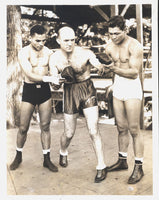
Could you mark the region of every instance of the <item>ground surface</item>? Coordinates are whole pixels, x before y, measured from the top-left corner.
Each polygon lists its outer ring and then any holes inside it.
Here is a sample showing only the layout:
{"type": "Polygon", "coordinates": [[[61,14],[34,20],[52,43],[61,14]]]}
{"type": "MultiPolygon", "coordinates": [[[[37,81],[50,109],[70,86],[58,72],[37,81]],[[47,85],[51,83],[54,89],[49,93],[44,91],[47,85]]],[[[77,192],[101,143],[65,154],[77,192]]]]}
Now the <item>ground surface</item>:
{"type": "MultiPolygon", "coordinates": [[[[130,142],[128,154],[128,162],[129,168],[127,171],[117,172],[112,172],[108,173],[106,180],[100,183],[94,183],[94,178],[96,174],[96,159],[90,138],[88,134],[84,118],[83,117],[79,117],[77,125],[76,133],[69,147],[69,156],[68,158],[69,164],[67,168],[61,168],[59,165],[59,159],[60,137],[63,131],[63,117],[61,114],[53,116],[51,126],[51,136],[52,134],[51,143],[51,159],[59,168],[59,173],[53,173],[42,166],[43,158],[40,137],[39,124],[31,125],[28,133],[28,137],[23,152],[23,162],[17,170],[13,171],[9,171],[9,165],[15,157],[15,149],[17,129],[11,129],[7,130],[7,194],[10,195],[153,195],[152,164],[152,131],[143,130],[145,150],[144,157],[144,165],[143,167],[145,175],[139,183],[132,185],[127,184],[127,181],[132,172],[134,163],[134,158],[132,146],[132,141],[130,136],[130,142]]],[[[99,127],[104,145],[104,152],[106,165],[110,165],[117,161],[118,155],[118,143],[117,138],[118,134],[113,119],[111,121],[100,117],[99,123],[99,127]]]]}

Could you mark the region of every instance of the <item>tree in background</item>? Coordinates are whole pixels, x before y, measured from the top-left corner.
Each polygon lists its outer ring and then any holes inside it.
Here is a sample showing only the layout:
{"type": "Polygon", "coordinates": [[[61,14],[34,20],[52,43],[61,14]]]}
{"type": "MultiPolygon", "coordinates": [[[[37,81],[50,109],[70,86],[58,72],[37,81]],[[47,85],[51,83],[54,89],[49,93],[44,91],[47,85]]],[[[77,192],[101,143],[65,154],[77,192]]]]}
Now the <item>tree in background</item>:
{"type": "Polygon", "coordinates": [[[20,23],[21,17],[21,13],[20,6],[15,6],[9,5],[11,6],[7,6],[7,95],[7,126],[8,128],[13,127],[14,127],[19,124],[19,113],[20,107],[19,109],[21,98],[21,89],[20,91],[22,80],[22,75],[21,70],[18,64],[18,58],[17,58],[19,50],[22,48],[21,28],[20,23]]]}

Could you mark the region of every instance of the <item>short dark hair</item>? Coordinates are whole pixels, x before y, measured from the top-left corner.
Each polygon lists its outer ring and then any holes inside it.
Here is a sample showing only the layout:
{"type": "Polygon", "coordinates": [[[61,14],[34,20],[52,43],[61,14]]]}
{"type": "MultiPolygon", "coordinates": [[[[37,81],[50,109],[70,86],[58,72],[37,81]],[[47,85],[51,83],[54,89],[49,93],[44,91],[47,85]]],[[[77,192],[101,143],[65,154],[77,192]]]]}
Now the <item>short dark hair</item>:
{"type": "Polygon", "coordinates": [[[109,21],[108,22],[108,27],[115,28],[113,27],[118,27],[122,30],[126,29],[125,28],[125,20],[122,16],[118,15],[111,17],[109,21]]]}
{"type": "Polygon", "coordinates": [[[36,33],[41,35],[46,33],[46,30],[43,26],[39,25],[34,25],[30,30],[30,35],[32,36],[36,33]]]}

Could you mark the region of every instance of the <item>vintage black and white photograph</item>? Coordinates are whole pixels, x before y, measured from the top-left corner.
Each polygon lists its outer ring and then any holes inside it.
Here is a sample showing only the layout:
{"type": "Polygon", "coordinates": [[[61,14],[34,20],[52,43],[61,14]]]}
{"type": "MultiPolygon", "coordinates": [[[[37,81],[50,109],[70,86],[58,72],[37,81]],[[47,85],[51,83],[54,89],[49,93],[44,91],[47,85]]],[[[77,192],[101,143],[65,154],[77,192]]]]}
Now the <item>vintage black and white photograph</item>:
{"type": "Polygon", "coordinates": [[[88,199],[101,198],[105,199],[109,197],[118,199],[123,197],[127,199],[140,198],[155,199],[157,196],[156,181],[158,165],[158,158],[154,154],[158,153],[158,122],[155,121],[158,98],[157,93],[157,80],[155,75],[158,71],[157,57],[154,58],[154,50],[155,46],[153,32],[159,30],[152,25],[157,18],[155,14],[157,1],[128,3],[104,1],[84,4],[76,3],[71,4],[63,3],[28,3],[24,1],[19,4],[5,4],[6,20],[6,48],[4,48],[6,60],[6,114],[6,161],[6,197],[15,199],[22,195],[26,198],[30,196],[48,199],[81,198],[89,194],[88,199]]]}

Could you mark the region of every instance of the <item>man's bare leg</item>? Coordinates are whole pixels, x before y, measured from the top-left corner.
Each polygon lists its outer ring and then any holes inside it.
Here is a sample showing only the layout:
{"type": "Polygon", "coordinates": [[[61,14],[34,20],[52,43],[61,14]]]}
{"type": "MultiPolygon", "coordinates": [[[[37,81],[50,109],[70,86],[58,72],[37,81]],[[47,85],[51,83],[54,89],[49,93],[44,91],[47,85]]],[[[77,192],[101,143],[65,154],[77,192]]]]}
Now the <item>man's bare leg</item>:
{"type": "Polygon", "coordinates": [[[21,103],[20,118],[20,126],[17,135],[17,139],[16,144],[17,142],[16,156],[14,160],[10,166],[10,170],[14,170],[18,168],[20,163],[22,162],[22,153],[23,147],[26,141],[28,129],[29,129],[30,122],[35,106],[27,102],[23,102],[21,103]]]}
{"type": "Polygon", "coordinates": [[[135,163],[133,172],[128,181],[129,184],[133,184],[139,181],[140,181],[144,174],[142,167],[143,161],[144,145],[143,140],[143,136],[140,130],[140,122],[141,104],[141,100],[137,99],[130,99],[132,100],[127,100],[125,103],[127,113],[127,117],[129,126],[130,133],[133,139],[133,146],[135,158],[135,163]]]}
{"type": "Polygon", "coordinates": [[[106,178],[106,166],[104,160],[103,147],[100,133],[98,127],[98,121],[99,115],[98,106],[93,106],[95,107],[90,107],[83,110],[86,120],[88,129],[89,131],[90,136],[92,140],[93,146],[97,157],[97,161],[98,163],[96,167],[97,171],[97,174],[95,178],[95,182],[100,182],[106,178]]]}
{"type": "Polygon", "coordinates": [[[67,149],[75,133],[76,126],[77,120],[77,115],[79,114],[68,114],[64,113],[64,133],[62,134],[60,143],[61,145],[60,153],[60,157],[59,164],[63,167],[67,167],[68,163],[67,158],[68,153],[67,149]]]}
{"type": "Polygon", "coordinates": [[[106,167],[104,160],[103,147],[101,139],[101,136],[98,127],[98,118],[99,116],[98,111],[98,107],[96,106],[88,108],[87,108],[83,110],[84,114],[86,119],[87,125],[91,139],[92,139],[93,145],[97,158],[97,163],[98,161],[97,168],[98,169],[102,169],[106,167]]]}
{"type": "Polygon", "coordinates": [[[44,161],[43,166],[48,168],[49,170],[53,172],[57,172],[58,170],[58,168],[51,162],[50,157],[50,153],[51,135],[50,131],[51,113],[51,99],[50,99],[45,102],[39,105],[39,112],[40,120],[41,136],[41,140],[43,151],[44,157],[44,161]]]}
{"type": "Polygon", "coordinates": [[[119,156],[118,161],[114,164],[108,167],[108,171],[115,171],[128,169],[127,160],[127,154],[129,142],[128,127],[126,112],[124,102],[114,97],[113,98],[113,107],[115,115],[116,122],[119,135],[118,134],[118,139],[119,153],[118,151],[119,156]]]}

